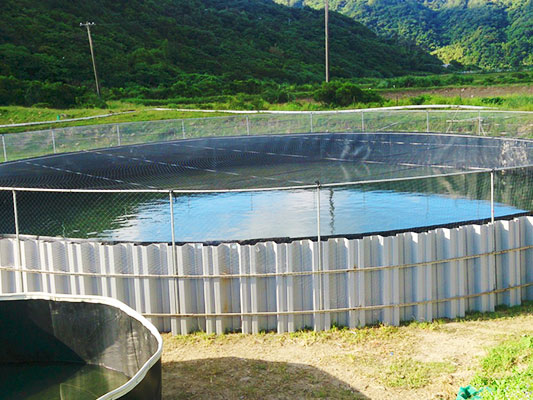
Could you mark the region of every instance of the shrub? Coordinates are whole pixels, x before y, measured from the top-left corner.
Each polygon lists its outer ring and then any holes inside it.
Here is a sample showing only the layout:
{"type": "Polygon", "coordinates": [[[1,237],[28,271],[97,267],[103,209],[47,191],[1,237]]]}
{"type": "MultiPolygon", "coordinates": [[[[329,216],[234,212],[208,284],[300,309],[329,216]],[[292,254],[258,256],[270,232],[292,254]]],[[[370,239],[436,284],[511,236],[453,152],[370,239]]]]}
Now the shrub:
{"type": "Polygon", "coordinates": [[[383,98],[374,92],[369,90],[362,90],[354,84],[350,82],[333,81],[329,83],[323,83],[321,87],[315,91],[313,96],[316,101],[319,101],[328,105],[339,106],[346,106],[357,103],[367,103],[374,102],[381,103],[383,102],[383,98]]]}

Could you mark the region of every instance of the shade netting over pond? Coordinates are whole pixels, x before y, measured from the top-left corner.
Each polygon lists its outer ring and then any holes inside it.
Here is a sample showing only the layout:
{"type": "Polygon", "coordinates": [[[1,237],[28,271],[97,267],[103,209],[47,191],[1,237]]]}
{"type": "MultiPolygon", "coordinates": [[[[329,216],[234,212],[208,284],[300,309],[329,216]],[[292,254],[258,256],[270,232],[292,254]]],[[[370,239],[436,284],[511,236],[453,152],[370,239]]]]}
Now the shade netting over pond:
{"type": "Polygon", "coordinates": [[[0,194],[3,204],[2,233],[14,233],[13,196],[10,187],[19,188],[16,194],[19,230],[21,234],[150,242],[169,242],[173,239],[183,242],[315,237],[318,233],[318,221],[321,235],[353,235],[402,230],[513,215],[532,210],[532,186],[533,142],[517,139],[422,133],[321,133],[228,137],[210,137],[131,145],[51,155],[0,164],[0,185],[6,188],[0,194]]]}
{"type": "Polygon", "coordinates": [[[213,190],[288,187],[314,184],[317,180],[323,184],[414,176],[437,175],[454,172],[507,167],[526,166],[533,164],[533,143],[524,140],[432,134],[356,133],[338,133],[227,137],[212,137],[133,145],[72,153],[58,154],[6,163],[0,166],[0,186],[55,188],[114,189],[138,189],[213,190]]]}

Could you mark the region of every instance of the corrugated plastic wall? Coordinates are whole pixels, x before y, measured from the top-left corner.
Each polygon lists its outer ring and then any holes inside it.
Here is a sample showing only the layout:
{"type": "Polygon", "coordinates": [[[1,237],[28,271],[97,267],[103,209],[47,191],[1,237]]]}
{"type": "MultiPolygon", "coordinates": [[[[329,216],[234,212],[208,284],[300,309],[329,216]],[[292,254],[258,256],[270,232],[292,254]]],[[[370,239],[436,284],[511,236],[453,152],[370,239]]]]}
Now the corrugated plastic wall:
{"type": "Polygon", "coordinates": [[[305,328],[324,330],[336,325],[355,327],[379,322],[396,326],[402,320],[430,321],[435,318],[462,317],[466,311],[492,311],[498,304],[517,305],[526,299],[533,300],[533,217],[522,217],[509,221],[498,221],[493,224],[464,226],[452,229],[438,229],[423,233],[403,233],[388,237],[372,236],[351,240],[339,238],[322,241],[322,263],[318,259],[317,243],[307,240],[284,243],[265,242],[247,246],[233,243],[215,246],[198,244],[176,246],[174,263],[172,247],[167,244],[104,244],[99,242],[21,237],[20,249],[15,238],[0,238],[0,292],[4,294],[23,291],[108,296],[118,299],[145,315],[161,330],[181,334],[202,330],[212,334],[241,330],[245,333],[255,333],[262,330],[293,331],[305,328]]]}

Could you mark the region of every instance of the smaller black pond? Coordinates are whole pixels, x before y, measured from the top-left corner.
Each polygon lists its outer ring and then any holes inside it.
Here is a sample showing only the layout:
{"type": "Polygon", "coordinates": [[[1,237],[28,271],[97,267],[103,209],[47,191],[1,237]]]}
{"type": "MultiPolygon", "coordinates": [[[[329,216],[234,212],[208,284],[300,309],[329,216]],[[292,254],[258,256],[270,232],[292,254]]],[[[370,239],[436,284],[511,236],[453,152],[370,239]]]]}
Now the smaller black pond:
{"type": "Polygon", "coordinates": [[[60,363],[48,363],[44,364],[8,364],[0,365],[0,382],[1,398],[5,400],[93,400],[119,387],[128,381],[128,377],[122,373],[106,368],[86,364],[60,363]]]}

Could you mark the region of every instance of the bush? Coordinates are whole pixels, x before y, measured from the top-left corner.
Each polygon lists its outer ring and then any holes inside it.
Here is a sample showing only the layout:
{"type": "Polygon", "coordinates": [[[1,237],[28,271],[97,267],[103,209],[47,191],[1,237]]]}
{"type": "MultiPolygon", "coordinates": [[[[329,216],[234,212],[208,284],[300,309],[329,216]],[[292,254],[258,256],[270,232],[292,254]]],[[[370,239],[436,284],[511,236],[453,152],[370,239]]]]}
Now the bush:
{"type": "Polygon", "coordinates": [[[24,105],[24,95],[26,88],[24,81],[19,80],[13,77],[0,76],[0,105],[24,105]]]}
{"type": "Polygon", "coordinates": [[[483,104],[494,105],[501,105],[504,103],[504,99],[501,97],[485,97],[487,98],[482,98],[481,101],[483,104]]]}
{"type": "Polygon", "coordinates": [[[98,97],[96,93],[88,91],[83,95],[76,98],[76,102],[78,107],[85,108],[107,108],[106,102],[100,97],[98,97]]]}
{"type": "Polygon", "coordinates": [[[259,110],[264,108],[264,104],[263,100],[260,96],[254,95],[247,95],[240,93],[231,98],[229,102],[229,109],[244,110],[259,110]]]}
{"type": "Polygon", "coordinates": [[[409,98],[409,104],[412,105],[421,105],[427,103],[429,103],[431,99],[431,97],[430,95],[422,94],[423,95],[414,96],[409,98]]]}
{"type": "Polygon", "coordinates": [[[323,83],[321,87],[315,91],[313,96],[315,100],[328,105],[338,106],[342,106],[342,107],[357,103],[368,103],[375,102],[380,103],[384,102],[383,98],[374,92],[369,90],[362,90],[354,84],[350,82],[333,81],[329,83],[323,83]]]}
{"type": "Polygon", "coordinates": [[[265,90],[263,94],[261,95],[262,99],[272,104],[286,103],[290,101],[291,97],[287,91],[280,89],[271,88],[266,90],[265,90]]]}

